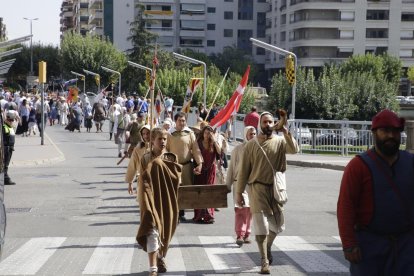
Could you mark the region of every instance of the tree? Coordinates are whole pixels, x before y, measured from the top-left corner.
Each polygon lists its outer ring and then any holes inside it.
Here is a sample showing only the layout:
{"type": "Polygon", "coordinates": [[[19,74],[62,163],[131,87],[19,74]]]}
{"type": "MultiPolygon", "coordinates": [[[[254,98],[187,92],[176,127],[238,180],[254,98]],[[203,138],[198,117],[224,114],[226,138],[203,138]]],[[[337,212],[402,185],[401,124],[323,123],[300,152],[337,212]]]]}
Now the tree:
{"type": "MultiPolygon", "coordinates": [[[[101,65],[112,69],[116,71],[122,72],[126,66],[126,58],[124,54],[116,49],[111,43],[110,41],[101,39],[99,37],[88,35],[84,37],[79,34],[73,33],[66,33],[61,44],[61,49],[63,73],[65,78],[74,78],[70,71],[81,72],[83,68],[101,74],[101,87],[109,84],[111,80],[117,80],[116,75],[110,75],[101,69],[101,65]]],[[[86,81],[87,88],[91,90],[96,90],[96,86],[95,79],[87,76],[86,81]]]]}
{"type": "Polygon", "coordinates": [[[411,83],[414,83],[414,66],[410,66],[412,67],[409,67],[407,72],[407,76],[411,83]]]}
{"type": "MultiPolygon", "coordinates": [[[[153,55],[152,53],[154,49],[154,43],[157,37],[158,36],[150,32],[145,28],[146,22],[151,22],[152,19],[144,18],[144,14],[145,8],[142,4],[136,4],[136,10],[138,11],[137,15],[134,20],[130,25],[132,27],[130,28],[131,36],[127,38],[132,42],[132,48],[127,50],[128,59],[136,63],[152,68],[152,61],[153,55]]],[[[145,81],[145,70],[138,70],[138,72],[135,68],[129,67],[125,71],[125,77],[127,80],[127,86],[124,86],[130,91],[135,91],[139,86],[139,85],[145,81]]]]}
{"type": "MultiPolygon", "coordinates": [[[[50,45],[37,44],[33,44],[33,67],[34,75],[38,75],[38,61],[47,61],[47,78],[49,82],[53,78],[58,78],[61,74],[61,69],[60,56],[58,48],[54,46],[50,45]]],[[[30,47],[22,45],[12,47],[15,48],[23,47],[22,51],[15,56],[16,60],[8,72],[7,77],[8,82],[12,84],[15,83],[19,85],[23,88],[26,87],[26,77],[30,72],[30,47]]]]}

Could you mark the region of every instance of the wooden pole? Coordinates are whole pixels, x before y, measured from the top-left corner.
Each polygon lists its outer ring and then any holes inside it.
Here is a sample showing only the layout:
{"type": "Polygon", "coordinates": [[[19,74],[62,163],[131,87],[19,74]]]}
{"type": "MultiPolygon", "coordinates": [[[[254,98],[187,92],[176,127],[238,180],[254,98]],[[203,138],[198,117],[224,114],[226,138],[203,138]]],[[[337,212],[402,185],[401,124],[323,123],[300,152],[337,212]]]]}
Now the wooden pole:
{"type": "Polygon", "coordinates": [[[219,86],[213,99],[212,103],[208,112],[206,118],[207,119],[213,106],[218,95],[224,82],[224,79],[225,81],[227,75],[230,68],[228,68],[219,86]]]}

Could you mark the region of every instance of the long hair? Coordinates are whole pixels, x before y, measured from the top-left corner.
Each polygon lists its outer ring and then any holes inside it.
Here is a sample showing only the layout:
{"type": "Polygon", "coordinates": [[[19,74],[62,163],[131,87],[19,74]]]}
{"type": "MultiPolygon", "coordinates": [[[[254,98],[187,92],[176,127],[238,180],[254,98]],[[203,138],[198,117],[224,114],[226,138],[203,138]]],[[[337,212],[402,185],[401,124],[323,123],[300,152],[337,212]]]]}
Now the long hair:
{"type": "MultiPolygon", "coordinates": [[[[208,130],[213,133],[214,133],[214,131],[211,127],[211,126],[206,125],[208,126],[203,127],[197,138],[197,141],[199,144],[202,143],[202,142],[204,138],[204,133],[208,130]]],[[[214,151],[214,145],[212,140],[211,137],[209,137],[208,146],[209,151],[214,151]]]]}

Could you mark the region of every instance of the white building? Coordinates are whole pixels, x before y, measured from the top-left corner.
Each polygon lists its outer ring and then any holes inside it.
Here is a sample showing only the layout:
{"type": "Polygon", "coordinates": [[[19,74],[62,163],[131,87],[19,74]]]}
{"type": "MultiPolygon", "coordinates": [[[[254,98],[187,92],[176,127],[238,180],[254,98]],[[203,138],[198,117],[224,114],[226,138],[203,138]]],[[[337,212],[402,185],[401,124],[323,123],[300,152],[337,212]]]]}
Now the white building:
{"type": "MultiPolygon", "coordinates": [[[[414,65],[414,0],[370,0],[366,1],[354,0],[269,0],[270,7],[266,17],[266,42],[294,52],[298,57],[298,64],[304,66],[318,67],[330,62],[339,62],[354,54],[363,54],[371,52],[376,54],[387,53],[393,56],[400,57],[405,67],[414,65]]],[[[284,57],[266,52],[266,68],[268,69],[284,67],[284,57]]]]}

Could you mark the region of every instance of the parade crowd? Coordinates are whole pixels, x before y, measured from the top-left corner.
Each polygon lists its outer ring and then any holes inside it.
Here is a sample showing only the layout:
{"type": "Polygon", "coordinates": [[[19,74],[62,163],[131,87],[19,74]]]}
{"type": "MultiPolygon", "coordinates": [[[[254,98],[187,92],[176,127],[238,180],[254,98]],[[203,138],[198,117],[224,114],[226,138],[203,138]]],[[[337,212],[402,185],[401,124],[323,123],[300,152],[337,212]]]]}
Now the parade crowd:
{"type": "MultiPolygon", "coordinates": [[[[14,135],[28,136],[40,134],[42,127],[60,125],[72,132],[81,130],[101,132],[104,122],[108,120],[108,140],[114,140],[118,150],[113,156],[120,158],[119,163],[128,160],[125,180],[129,194],[135,196],[140,209],[140,223],[136,238],[140,247],[148,253],[150,276],[167,272],[166,256],[170,242],[178,226],[184,223],[215,224],[216,208],[196,208],[192,211],[180,209],[178,195],[180,186],[225,184],[229,193],[233,191],[234,201],[235,243],[240,246],[251,241],[250,237],[253,228],[261,260],[260,274],[270,274],[270,266],[273,262],[272,245],[277,237],[284,229],[284,205],[287,199],[285,189],[286,154],[296,154],[299,150],[299,146],[288,129],[286,115],[282,114],[278,120],[269,112],[258,113],[254,106],[246,116],[243,142],[237,145],[231,153],[231,163],[227,159],[227,150],[231,135],[231,118],[219,128],[213,128],[210,123],[220,110],[216,104],[210,111],[201,103],[196,110],[197,122],[194,126],[187,126],[187,113],[175,111],[172,98],[164,98],[162,116],[151,118],[151,102],[143,97],[121,95],[114,97],[101,93],[92,100],[83,95],[75,99],[56,93],[45,94],[43,109],[39,95],[1,91],[0,103],[3,114],[3,138],[5,149],[5,184],[15,184],[7,173],[14,146],[14,135]]],[[[383,110],[373,118],[372,127],[374,147],[353,159],[346,168],[343,176],[338,203],[338,225],[345,258],[350,262],[351,275],[414,275],[414,233],[413,229],[414,217],[414,159],[411,153],[399,150],[401,135],[405,122],[392,111],[383,110]]]]}

